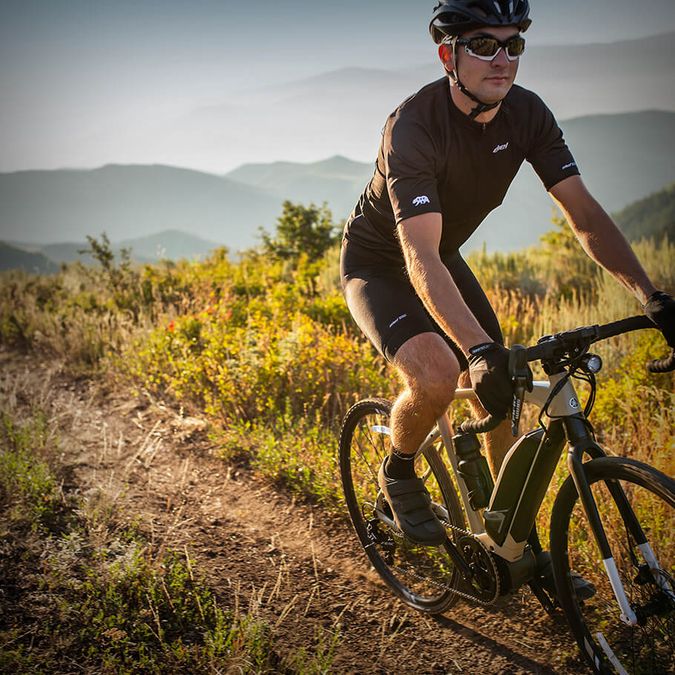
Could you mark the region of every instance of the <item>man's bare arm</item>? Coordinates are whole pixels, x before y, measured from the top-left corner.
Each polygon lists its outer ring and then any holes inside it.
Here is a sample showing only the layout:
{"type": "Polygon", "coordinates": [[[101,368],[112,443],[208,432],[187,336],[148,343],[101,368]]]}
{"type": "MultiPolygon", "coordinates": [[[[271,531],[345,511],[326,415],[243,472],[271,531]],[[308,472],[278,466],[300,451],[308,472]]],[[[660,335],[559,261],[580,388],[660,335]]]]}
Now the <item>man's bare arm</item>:
{"type": "Polygon", "coordinates": [[[401,222],[398,227],[399,237],[411,283],[427,309],[442,329],[467,353],[469,348],[477,344],[493,341],[483,329],[465,303],[452,277],[440,258],[439,249],[442,227],[442,216],[437,213],[429,213],[407,219],[401,222]]]}
{"type": "Polygon", "coordinates": [[[649,297],[657,290],[651,282],[627,241],[610,217],[588,191],[579,176],[572,176],[557,184],[550,190],[550,194],[566,216],[567,220],[586,253],[636,296],[643,306],[649,297]]]}

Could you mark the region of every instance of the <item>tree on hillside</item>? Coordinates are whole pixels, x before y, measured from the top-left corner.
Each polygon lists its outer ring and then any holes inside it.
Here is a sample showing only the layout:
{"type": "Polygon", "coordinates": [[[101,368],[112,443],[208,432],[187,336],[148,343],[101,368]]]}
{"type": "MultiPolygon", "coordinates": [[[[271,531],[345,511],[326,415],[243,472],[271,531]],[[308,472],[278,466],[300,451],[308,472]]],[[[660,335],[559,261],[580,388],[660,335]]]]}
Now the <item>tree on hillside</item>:
{"type": "Polygon", "coordinates": [[[339,234],[337,226],[333,223],[331,211],[327,207],[325,203],[319,208],[311,202],[308,207],[301,204],[295,204],[288,200],[283,203],[281,216],[277,219],[276,232],[272,236],[261,228],[261,234],[264,252],[276,258],[290,261],[295,265],[303,255],[310,263],[320,259],[327,250],[337,241],[339,234]]]}
{"type": "Polygon", "coordinates": [[[628,239],[633,240],[648,238],[660,240],[665,237],[671,240],[675,240],[675,182],[660,191],[629,205],[621,211],[614,214],[614,218],[628,239]]]}

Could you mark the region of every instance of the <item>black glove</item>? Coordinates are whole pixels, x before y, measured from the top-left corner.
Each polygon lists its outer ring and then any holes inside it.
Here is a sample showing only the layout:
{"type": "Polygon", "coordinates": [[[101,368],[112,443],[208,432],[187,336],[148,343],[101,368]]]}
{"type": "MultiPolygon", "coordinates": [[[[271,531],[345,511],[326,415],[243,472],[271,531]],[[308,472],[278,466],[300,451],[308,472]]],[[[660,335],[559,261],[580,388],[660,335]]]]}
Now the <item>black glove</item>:
{"type": "Polygon", "coordinates": [[[649,297],[648,301],[644,306],[644,310],[647,317],[653,321],[662,332],[669,346],[675,350],[675,299],[671,296],[661,291],[657,291],[649,297]]]}
{"type": "Polygon", "coordinates": [[[509,373],[508,365],[509,361],[509,350],[497,343],[492,342],[476,345],[470,349],[468,359],[471,384],[480,402],[487,412],[498,418],[504,418],[510,409],[513,396],[513,387],[509,373]]]}

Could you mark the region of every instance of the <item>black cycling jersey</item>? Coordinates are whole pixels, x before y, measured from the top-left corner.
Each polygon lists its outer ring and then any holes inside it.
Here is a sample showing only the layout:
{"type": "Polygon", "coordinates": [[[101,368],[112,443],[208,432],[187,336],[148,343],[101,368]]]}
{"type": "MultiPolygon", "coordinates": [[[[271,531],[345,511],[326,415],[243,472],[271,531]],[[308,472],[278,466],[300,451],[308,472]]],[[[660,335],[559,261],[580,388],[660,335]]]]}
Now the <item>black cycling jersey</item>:
{"type": "Polygon", "coordinates": [[[367,186],[345,228],[345,239],[372,251],[375,259],[398,266],[403,265],[403,256],[396,235],[396,225],[409,217],[430,212],[441,213],[443,225],[440,247],[441,256],[458,250],[490,212],[501,204],[508,188],[524,160],[529,161],[548,190],[560,181],[580,173],[553,115],[540,98],[528,90],[514,85],[504,100],[496,116],[487,124],[475,122],[457,108],[451,98],[449,79],[445,77],[426,86],[402,103],[388,119],[384,128],[374,175],[367,186]]]}

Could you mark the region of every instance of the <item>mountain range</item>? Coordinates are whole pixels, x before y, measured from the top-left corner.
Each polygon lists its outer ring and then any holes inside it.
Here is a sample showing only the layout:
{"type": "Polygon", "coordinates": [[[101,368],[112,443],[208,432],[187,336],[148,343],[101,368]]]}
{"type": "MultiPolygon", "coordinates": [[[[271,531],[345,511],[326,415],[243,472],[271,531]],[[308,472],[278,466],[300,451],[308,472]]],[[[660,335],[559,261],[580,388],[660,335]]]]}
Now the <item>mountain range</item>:
{"type": "MultiPolygon", "coordinates": [[[[23,171],[0,175],[0,241],[38,245],[83,242],[87,235],[99,236],[104,230],[116,244],[175,229],[203,240],[180,244],[168,251],[167,238],[135,243],[136,252],[150,260],[156,258],[157,245],[166,249],[166,255],[198,256],[211,245],[225,245],[233,252],[256,244],[260,226],[272,231],[284,199],[300,202],[328,202],[337,220],[347,217],[373,171],[374,165],[336,156],[323,161],[306,164],[287,162],[245,165],[223,176],[159,165],[141,166],[111,165],[92,170],[23,171]]],[[[645,111],[612,115],[597,115],[570,120],[560,123],[588,187],[608,211],[618,211],[634,201],[656,191],[675,179],[675,112],[645,111]]],[[[549,228],[552,203],[528,164],[524,166],[514,182],[502,206],[491,214],[467,244],[468,249],[486,244],[489,250],[513,250],[537,241],[538,236],[549,228]]],[[[65,260],[69,255],[53,250],[54,260],[65,260]]]]}
{"type": "MultiPolygon", "coordinates": [[[[249,88],[222,93],[222,102],[196,108],[150,133],[154,158],[166,164],[170,158],[181,157],[180,164],[205,168],[211,171],[228,164],[277,160],[305,161],[338,154],[367,161],[375,155],[380,131],[389,113],[402,101],[425,84],[442,76],[443,71],[431,43],[424,62],[404,69],[389,69],[386,53],[361,67],[349,67],[294,81],[262,86],[253,79],[249,88]]],[[[647,109],[675,111],[675,88],[673,84],[672,63],[675,56],[675,32],[646,38],[605,44],[562,46],[529,46],[521,60],[517,83],[538,93],[561,120],[599,114],[615,114],[647,109]]],[[[139,148],[149,141],[148,130],[138,140],[139,148]]]]}
{"type": "MultiPolygon", "coordinates": [[[[652,238],[660,241],[664,237],[675,242],[675,182],[661,190],[631,204],[619,212],[613,214],[614,219],[629,240],[652,238]]],[[[117,257],[123,248],[131,250],[133,259],[138,262],[156,262],[162,259],[201,259],[218,245],[183,232],[168,230],[150,236],[126,240],[110,247],[117,257]]],[[[13,246],[0,242],[0,271],[19,268],[36,273],[48,274],[58,271],[58,263],[78,260],[88,264],[93,262],[92,256],[83,251],[89,247],[84,244],[65,243],[42,246],[20,244],[13,246]]]]}
{"type": "MultiPolygon", "coordinates": [[[[664,237],[675,242],[675,182],[661,190],[629,205],[619,212],[613,214],[614,219],[629,240],[652,238],[660,241],[664,237]]],[[[169,230],[147,237],[129,240],[110,246],[117,257],[123,247],[131,250],[133,259],[139,262],[156,262],[161,259],[191,259],[202,258],[217,245],[183,232],[169,230]]],[[[20,268],[33,273],[49,274],[58,271],[57,263],[78,260],[85,263],[93,263],[93,258],[82,250],[88,247],[84,244],[56,244],[43,246],[25,245],[13,246],[0,242],[0,271],[20,268]]]]}
{"type": "MultiPolygon", "coordinates": [[[[228,67],[250,73],[248,78],[238,77],[236,85],[214,76],[208,87],[182,88],[169,98],[162,87],[158,101],[151,93],[154,82],[132,99],[122,94],[124,105],[112,95],[110,108],[91,102],[92,93],[75,90],[53,95],[55,107],[22,109],[18,100],[4,95],[0,128],[0,172],[31,168],[95,167],[107,164],[180,166],[219,175],[244,163],[276,161],[308,162],[338,154],[369,163],[375,155],[379,134],[388,114],[405,98],[443,73],[432,42],[423,40],[414,48],[392,44],[388,36],[369,59],[360,59],[359,67],[321,68],[321,54],[314,54],[311,70],[320,74],[285,81],[263,50],[256,51],[257,58],[228,67]],[[74,103],[81,98],[90,102],[88,107],[77,108],[74,103]]],[[[520,64],[517,83],[540,94],[559,119],[651,109],[675,111],[675,90],[672,67],[675,52],[675,32],[606,44],[528,45],[520,64]]],[[[178,84],[167,75],[166,85],[170,89],[178,84]]]]}

